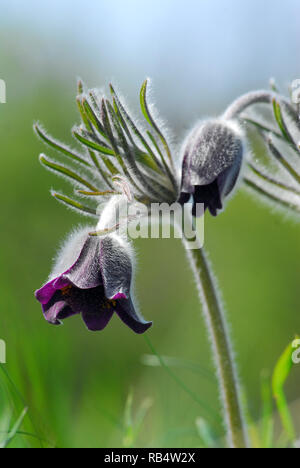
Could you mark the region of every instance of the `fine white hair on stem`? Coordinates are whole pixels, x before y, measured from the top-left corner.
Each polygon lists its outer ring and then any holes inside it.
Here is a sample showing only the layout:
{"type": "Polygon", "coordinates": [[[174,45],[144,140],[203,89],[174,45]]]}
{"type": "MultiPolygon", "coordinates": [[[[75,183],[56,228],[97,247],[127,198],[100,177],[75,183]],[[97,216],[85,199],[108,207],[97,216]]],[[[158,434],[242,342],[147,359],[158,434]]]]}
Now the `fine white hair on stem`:
{"type": "Polygon", "coordinates": [[[196,281],[206,323],[208,332],[209,332],[213,355],[217,370],[220,395],[224,414],[224,420],[228,442],[231,447],[236,448],[244,448],[249,445],[246,427],[246,423],[243,412],[240,393],[238,376],[234,353],[231,345],[230,332],[223,306],[215,278],[212,272],[210,264],[202,248],[196,249],[190,249],[188,240],[184,239],[184,244],[192,270],[196,281]]]}

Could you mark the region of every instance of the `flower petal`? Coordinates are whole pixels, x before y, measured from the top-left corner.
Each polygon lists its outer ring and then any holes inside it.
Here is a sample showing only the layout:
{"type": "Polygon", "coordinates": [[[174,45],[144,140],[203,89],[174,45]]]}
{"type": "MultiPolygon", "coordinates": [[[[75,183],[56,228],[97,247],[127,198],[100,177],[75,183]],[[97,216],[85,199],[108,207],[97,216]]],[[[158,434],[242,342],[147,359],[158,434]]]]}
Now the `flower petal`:
{"type": "Polygon", "coordinates": [[[122,299],[118,300],[115,310],[118,315],[122,321],[136,333],[141,334],[147,331],[147,329],[152,326],[152,322],[145,321],[142,317],[138,316],[136,312],[133,304],[131,298],[127,299],[122,299]]]}
{"type": "Polygon", "coordinates": [[[100,239],[97,237],[88,237],[84,245],[78,258],[71,268],[64,273],[58,280],[55,286],[61,286],[66,279],[78,288],[83,289],[95,288],[102,284],[102,280],[100,270],[100,239]]]}
{"type": "MultiPolygon", "coordinates": [[[[57,278],[55,278],[47,283],[41,288],[39,290],[35,291],[35,296],[40,303],[43,304],[47,304],[51,299],[57,290],[58,289],[55,285],[57,278]]],[[[60,287],[64,287],[68,285],[69,283],[68,281],[64,280],[64,284],[60,287]]]]}
{"type": "Polygon", "coordinates": [[[80,289],[73,286],[66,291],[64,298],[66,302],[75,313],[82,314],[82,317],[88,328],[90,330],[94,331],[103,329],[107,325],[111,318],[114,311],[112,303],[105,298],[104,292],[104,288],[100,286],[96,288],[86,289],[80,289]]]}
{"type": "Polygon", "coordinates": [[[106,296],[109,299],[129,298],[132,275],[132,266],[130,253],[128,247],[122,239],[116,236],[108,236],[101,240],[101,256],[100,261],[102,277],[106,296]]]}
{"type": "Polygon", "coordinates": [[[68,317],[74,314],[71,308],[67,304],[64,300],[60,292],[56,292],[47,304],[43,304],[42,307],[45,319],[50,323],[57,325],[61,324],[60,320],[68,317]]]}
{"type": "Polygon", "coordinates": [[[218,209],[222,209],[222,202],[220,196],[219,187],[216,179],[211,184],[200,186],[195,186],[194,203],[192,212],[193,216],[196,216],[196,208],[197,204],[204,203],[204,211],[209,208],[210,213],[215,217],[218,209]]]}
{"type": "Polygon", "coordinates": [[[60,290],[70,285],[72,285],[83,289],[94,288],[102,284],[102,279],[100,271],[100,240],[97,238],[88,237],[84,244],[78,257],[74,264],[69,269],[59,276],[49,281],[41,288],[35,292],[35,296],[41,304],[47,304],[58,289],[60,290]]]}
{"type": "Polygon", "coordinates": [[[98,310],[94,311],[94,312],[90,310],[86,310],[82,312],[82,317],[87,327],[90,331],[99,331],[104,329],[107,325],[112,317],[113,313],[113,310],[103,309],[100,311],[98,306],[98,310]]]}

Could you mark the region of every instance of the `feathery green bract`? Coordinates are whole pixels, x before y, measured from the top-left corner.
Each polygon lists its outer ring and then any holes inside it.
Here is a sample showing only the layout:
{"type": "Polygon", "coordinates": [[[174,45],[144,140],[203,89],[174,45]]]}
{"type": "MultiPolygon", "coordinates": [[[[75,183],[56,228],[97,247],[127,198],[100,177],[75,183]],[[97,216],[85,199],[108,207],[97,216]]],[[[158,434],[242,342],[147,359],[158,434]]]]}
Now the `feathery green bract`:
{"type": "Polygon", "coordinates": [[[121,193],[119,192],[113,191],[107,190],[109,191],[90,192],[82,190],[81,190],[76,191],[80,194],[87,196],[106,196],[117,195],[121,195],[121,193]]]}
{"type": "MultiPolygon", "coordinates": [[[[119,99],[112,85],[110,86],[111,93],[114,99],[115,106],[118,110],[117,115],[120,120],[120,122],[124,128],[125,131],[130,132],[128,127],[129,126],[134,135],[138,138],[155,163],[157,164],[157,159],[150,146],[145,139],[142,134],[138,129],[133,120],[132,120],[119,99]],[[122,119],[119,118],[121,114],[122,119]],[[128,124],[127,127],[126,123],[128,124]]],[[[132,136],[130,140],[134,143],[132,136]]]]}
{"type": "MultiPolygon", "coordinates": [[[[165,160],[160,146],[152,135],[148,131],[145,138],[121,103],[112,86],[110,86],[112,97],[111,101],[104,98],[100,99],[92,90],[86,91],[80,79],[78,85],[77,105],[81,118],[81,124],[72,128],[72,133],[75,138],[85,149],[86,158],[88,155],[90,160],[81,159],[67,148],[62,147],[66,155],[73,158],[74,162],[85,164],[89,170],[82,173],[41,155],[40,160],[43,165],[74,182],[83,186],[85,190],[78,195],[93,196],[114,192],[113,176],[127,177],[134,198],[148,205],[152,202],[164,201],[173,203],[177,199],[178,191],[175,175],[165,160]],[[95,177],[92,171],[96,171],[101,182],[99,187],[94,186],[95,177]],[[149,144],[146,138],[150,140],[149,144]]],[[[94,214],[93,210],[85,206],[79,201],[64,195],[56,195],[57,199],[69,206],[87,214],[94,214]]],[[[40,132],[43,139],[57,149],[61,149],[59,144],[40,132]]],[[[157,125],[152,122],[152,126],[157,130],[157,125]]],[[[160,138],[166,143],[161,133],[160,138]]]]}
{"type": "Polygon", "coordinates": [[[142,86],[140,93],[140,98],[141,108],[144,115],[149,124],[152,126],[159,136],[167,154],[170,161],[172,164],[172,158],[170,149],[164,136],[159,128],[155,122],[150,112],[147,102],[147,95],[146,97],[147,90],[148,80],[145,80],[142,86]]]}
{"type": "Polygon", "coordinates": [[[52,191],[51,193],[54,198],[55,198],[66,205],[81,212],[85,214],[88,214],[93,216],[97,216],[97,212],[96,210],[86,206],[77,201],[70,198],[69,197],[59,193],[52,191]]]}
{"type": "Polygon", "coordinates": [[[115,114],[131,144],[135,154],[137,161],[138,162],[146,166],[159,173],[161,173],[161,170],[156,159],[152,153],[147,153],[140,149],[136,144],[120,111],[116,102],[115,96],[113,99],[113,107],[115,114]]]}
{"type": "Polygon", "coordinates": [[[87,117],[97,130],[103,137],[107,139],[107,136],[103,127],[103,126],[93,110],[88,101],[86,98],[83,98],[82,103],[83,107],[87,117]]]}
{"type": "Polygon", "coordinates": [[[88,131],[92,131],[92,126],[89,121],[85,113],[85,111],[83,107],[82,100],[79,96],[76,99],[77,104],[78,108],[82,121],[83,122],[85,126],[88,131]]]}
{"type": "Polygon", "coordinates": [[[261,187],[255,182],[247,177],[245,177],[244,180],[245,185],[264,197],[268,200],[274,202],[280,206],[284,207],[285,208],[289,208],[297,212],[298,213],[300,213],[300,205],[291,202],[278,197],[278,196],[271,192],[265,187],[261,187]]]}
{"type": "Polygon", "coordinates": [[[287,185],[280,180],[278,180],[269,174],[259,169],[253,164],[249,162],[247,165],[252,172],[257,176],[264,181],[269,183],[283,190],[285,190],[300,196],[300,188],[299,190],[292,186],[287,185]]]}
{"type": "MultiPolygon", "coordinates": [[[[293,178],[299,185],[300,183],[300,173],[297,172],[287,160],[280,152],[276,146],[273,143],[271,139],[269,139],[268,142],[268,146],[271,152],[271,153],[275,158],[281,165],[293,178]]],[[[299,194],[300,192],[300,188],[298,192],[299,194]]]]}
{"type": "Polygon", "coordinates": [[[294,143],[293,139],[288,130],[283,117],[280,105],[274,98],[273,101],[273,106],[274,116],[279,127],[283,135],[287,142],[294,144],[294,143]]]}
{"type": "Polygon", "coordinates": [[[75,153],[73,152],[64,145],[60,143],[46,134],[42,130],[38,125],[39,124],[34,124],[34,128],[38,136],[51,147],[65,155],[71,158],[75,161],[86,166],[90,166],[89,162],[84,159],[75,153]]]}
{"type": "Polygon", "coordinates": [[[71,179],[79,183],[80,184],[85,186],[92,191],[98,191],[96,187],[95,187],[76,173],[70,169],[67,168],[61,165],[51,161],[44,156],[46,155],[41,154],[39,160],[40,158],[40,162],[48,168],[59,173],[61,175],[71,179]]]}
{"type": "Polygon", "coordinates": [[[92,139],[87,138],[87,137],[86,133],[84,137],[83,132],[83,131],[79,129],[73,129],[73,134],[77,139],[80,143],[91,148],[92,149],[97,151],[103,154],[114,156],[115,156],[115,154],[113,150],[94,141],[92,138],[92,135],[89,135],[92,139]]]}

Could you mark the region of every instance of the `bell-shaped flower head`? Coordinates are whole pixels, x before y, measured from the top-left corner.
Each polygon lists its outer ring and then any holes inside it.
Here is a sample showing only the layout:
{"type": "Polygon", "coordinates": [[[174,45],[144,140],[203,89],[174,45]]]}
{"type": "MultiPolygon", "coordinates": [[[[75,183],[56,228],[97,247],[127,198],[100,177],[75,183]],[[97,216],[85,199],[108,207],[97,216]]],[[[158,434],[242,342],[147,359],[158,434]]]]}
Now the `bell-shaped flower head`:
{"type": "Polygon", "coordinates": [[[132,254],[130,245],[122,238],[115,233],[102,237],[89,235],[91,229],[86,228],[75,234],[65,243],[58,257],[56,264],[48,282],[34,294],[41,304],[44,315],[47,321],[53,324],[60,324],[62,320],[76,314],[80,314],[88,329],[93,331],[102,330],[108,323],[115,312],[124,323],[137,333],[143,333],[151,326],[152,322],[147,322],[136,313],[131,296],[132,270],[132,254]]]}
{"type": "Polygon", "coordinates": [[[241,169],[243,158],[244,147],[243,140],[243,135],[239,127],[235,122],[218,119],[203,122],[196,126],[187,138],[183,148],[182,178],[181,191],[179,202],[183,204],[188,202],[192,194],[194,199],[193,214],[195,217],[197,213],[197,204],[204,203],[204,212],[207,208],[214,217],[223,207],[223,201],[233,190],[236,185],[241,169]]]}

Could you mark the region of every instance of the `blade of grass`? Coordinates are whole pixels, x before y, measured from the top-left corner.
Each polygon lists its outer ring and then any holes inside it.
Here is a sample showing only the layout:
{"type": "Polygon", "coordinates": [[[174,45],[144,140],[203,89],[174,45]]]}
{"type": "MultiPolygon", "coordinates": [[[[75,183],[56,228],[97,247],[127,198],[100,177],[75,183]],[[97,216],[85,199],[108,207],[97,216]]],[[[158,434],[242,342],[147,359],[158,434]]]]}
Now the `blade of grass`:
{"type": "Polygon", "coordinates": [[[272,380],[272,389],[283,427],[285,431],[288,438],[289,442],[293,443],[296,439],[296,434],[292,418],[289,409],[284,390],[284,386],[293,366],[292,356],[294,349],[291,342],[284,351],[277,362],[273,373],[272,380]]]}
{"type": "Polygon", "coordinates": [[[216,448],[216,444],[214,435],[212,430],[208,422],[203,418],[197,418],[196,421],[196,428],[201,441],[204,448],[216,448]]]}
{"type": "MultiPolygon", "coordinates": [[[[26,401],[10,376],[9,372],[7,370],[4,365],[0,364],[0,369],[3,373],[9,384],[14,391],[20,401],[24,407],[27,407],[26,401]]],[[[30,411],[28,414],[31,424],[33,428],[36,433],[40,443],[41,448],[43,448],[42,438],[39,434],[40,431],[37,430],[37,427],[32,417],[31,416],[30,411]]]]}
{"type": "Polygon", "coordinates": [[[271,385],[271,381],[270,376],[266,373],[262,373],[261,380],[261,391],[262,405],[263,403],[262,410],[262,426],[261,430],[262,448],[272,448],[273,442],[274,429],[273,410],[272,394],[271,385]]]}
{"type": "Polygon", "coordinates": [[[28,409],[29,408],[25,407],[14,425],[9,433],[8,437],[6,439],[0,446],[0,448],[7,448],[10,442],[12,441],[16,434],[18,430],[21,426],[28,410],[28,409]]]}
{"type": "Polygon", "coordinates": [[[182,380],[167,366],[159,354],[155,349],[148,336],[144,335],[143,336],[146,342],[151,351],[159,360],[162,367],[177,384],[179,386],[197,403],[199,404],[202,409],[208,413],[215,423],[219,423],[221,420],[220,418],[213,408],[212,408],[206,403],[199,398],[197,394],[190,390],[182,380]]]}

